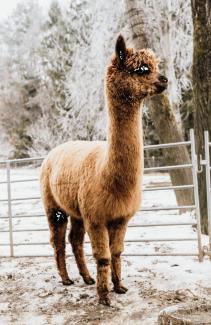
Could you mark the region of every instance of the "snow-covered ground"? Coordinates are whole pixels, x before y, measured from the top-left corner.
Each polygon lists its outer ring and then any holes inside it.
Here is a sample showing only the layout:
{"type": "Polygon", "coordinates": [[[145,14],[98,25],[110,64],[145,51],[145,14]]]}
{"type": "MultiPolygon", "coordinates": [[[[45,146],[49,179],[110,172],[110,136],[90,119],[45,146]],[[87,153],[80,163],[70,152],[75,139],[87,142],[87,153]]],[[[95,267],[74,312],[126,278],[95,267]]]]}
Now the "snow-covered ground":
{"type": "MultiPolygon", "coordinates": [[[[0,324],[87,324],[119,324],[123,322],[127,324],[156,324],[158,312],[164,307],[182,302],[195,301],[209,297],[211,290],[211,262],[206,258],[203,263],[199,263],[197,257],[163,256],[124,256],[122,265],[124,281],[129,290],[125,295],[117,295],[111,292],[113,306],[109,308],[97,305],[95,286],[85,286],[78,273],[73,257],[67,257],[67,264],[71,276],[75,281],[75,285],[68,287],[62,286],[56,270],[53,257],[50,257],[27,257],[15,258],[5,257],[0,259],[0,324]]],[[[191,226],[160,226],[153,227],[129,227],[126,235],[125,254],[170,253],[197,253],[197,241],[165,242],[151,242],[127,243],[127,240],[154,238],[197,238],[196,230],[191,226]]],[[[14,242],[20,244],[35,243],[42,243],[39,245],[23,245],[15,247],[15,255],[52,255],[52,247],[41,244],[49,242],[49,236],[45,216],[41,217],[19,218],[13,220],[13,230],[24,230],[28,229],[32,231],[14,232],[14,242]],[[39,228],[44,230],[34,231],[39,228]]],[[[130,224],[158,224],[174,222],[190,222],[195,221],[194,215],[190,213],[180,215],[177,210],[171,211],[160,211],[138,212],[130,224]]],[[[144,192],[142,206],[146,207],[155,206],[172,206],[176,204],[174,192],[170,191],[144,192]]],[[[43,213],[42,206],[39,199],[21,201],[13,201],[13,215],[34,215],[43,213]]],[[[40,196],[38,182],[12,183],[12,197],[36,197],[40,196]]],[[[154,174],[144,176],[144,187],[170,185],[169,174],[154,174]]],[[[37,168],[21,168],[12,171],[12,179],[30,178],[37,177],[39,172],[37,168]]],[[[0,203],[0,231],[8,230],[8,220],[1,218],[7,215],[7,203],[0,203]]],[[[8,232],[0,232],[0,243],[9,243],[9,238],[8,232]]],[[[90,271],[96,275],[95,264],[91,256],[87,260],[90,271]]],[[[6,198],[6,185],[0,185],[0,199],[6,198]]],[[[0,256],[9,255],[9,247],[0,246],[0,256]]],[[[3,181],[7,177],[3,168],[0,172],[0,180],[3,181]]],[[[85,250],[87,254],[91,253],[90,245],[86,243],[85,250]]],[[[67,246],[67,253],[71,253],[70,245],[67,246]]],[[[205,235],[202,242],[207,243],[205,235]]]]}

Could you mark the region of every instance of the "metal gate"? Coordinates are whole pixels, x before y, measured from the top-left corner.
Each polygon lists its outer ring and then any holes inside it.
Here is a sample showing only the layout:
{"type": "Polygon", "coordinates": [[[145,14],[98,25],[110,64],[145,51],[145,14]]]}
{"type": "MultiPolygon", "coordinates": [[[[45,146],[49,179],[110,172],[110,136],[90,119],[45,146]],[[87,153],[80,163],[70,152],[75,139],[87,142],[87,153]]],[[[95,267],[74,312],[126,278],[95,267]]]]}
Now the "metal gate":
{"type": "Polygon", "coordinates": [[[205,156],[205,160],[201,160],[201,165],[205,165],[206,179],[206,191],[207,203],[207,207],[208,227],[208,233],[209,241],[208,246],[204,246],[203,249],[204,254],[209,255],[211,260],[211,188],[210,173],[211,169],[210,162],[210,151],[211,143],[209,139],[209,133],[210,132],[206,131],[204,133],[204,140],[205,156]]]}
{"type": "MultiPolygon", "coordinates": [[[[207,251],[203,249],[202,244],[199,203],[198,190],[198,182],[197,178],[198,168],[197,156],[196,155],[194,134],[193,130],[190,130],[190,140],[182,142],[144,146],[144,150],[150,150],[170,148],[180,146],[185,146],[190,147],[191,157],[191,163],[179,165],[145,168],[144,172],[157,172],[188,168],[192,169],[193,184],[173,186],[144,188],[143,191],[161,191],[187,189],[193,189],[194,193],[194,204],[187,206],[178,206],[142,207],[139,211],[179,210],[183,209],[195,211],[195,222],[179,222],[163,223],[158,225],[163,227],[192,226],[196,226],[196,237],[172,238],[156,238],[139,239],[137,240],[133,239],[124,241],[127,243],[156,242],[167,242],[169,241],[174,242],[179,241],[183,242],[192,241],[196,241],[198,249],[195,253],[188,252],[172,253],[161,253],[157,252],[150,254],[140,252],[132,254],[124,254],[128,256],[164,256],[168,255],[179,256],[198,256],[200,262],[207,251]]],[[[22,202],[40,199],[40,196],[35,196],[19,197],[13,196],[11,189],[11,185],[15,183],[27,182],[28,183],[38,181],[38,178],[12,179],[11,173],[12,167],[16,164],[32,162],[41,162],[43,158],[33,158],[29,159],[23,159],[0,161],[0,168],[2,164],[6,172],[6,180],[0,182],[0,186],[4,184],[6,186],[7,198],[0,199],[0,202],[7,204],[7,214],[0,217],[0,221],[5,219],[8,224],[8,230],[1,230],[1,222],[0,225],[0,233],[7,233],[9,241],[8,243],[2,242],[0,244],[0,256],[5,256],[4,247],[9,247],[10,249],[9,256],[21,256],[15,251],[16,247],[23,245],[26,246],[49,245],[48,237],[45,241],[39,243],[35,242],[21,243],[14,241],[14,233],[21,232],[34,231],[39,232],[48,230],[45,228],[40,228],[32,229],[28,228],[20,229],[15,229],[13,221],[18,218],[27,220],[33,218],[39,218],[44,216],[43,212],[41,213],[25,214],[17,215],[13,214],[13,206],[14,202],[22,202]]],[[[129,227],[143,228],[144,227],[155,227],[159,224],[150,224],[139,223],[137,224],[129,224],[129,227]]],[[[211,203],[209,200],[209,230],[211,227],[211,209],[210,205],[211,203]]],[[[208,190],[210,195],[211,191],[209,178],[208,190]]],[[[27,253],[22,256],[31,256],[27,253]]],[[[211,142],[208,142],[208,146],[210,146],[211,142]]],[[[39,256],[47,256],[45,255],[39,254],[39,256]]],[[[210,233],[210,240],[211,238],[211,230],[210,233]]],[[[208,167],[210,173],[210,166],[208,167]]],[[[209,155],[209,149],[207,153],[209,155]]]]}

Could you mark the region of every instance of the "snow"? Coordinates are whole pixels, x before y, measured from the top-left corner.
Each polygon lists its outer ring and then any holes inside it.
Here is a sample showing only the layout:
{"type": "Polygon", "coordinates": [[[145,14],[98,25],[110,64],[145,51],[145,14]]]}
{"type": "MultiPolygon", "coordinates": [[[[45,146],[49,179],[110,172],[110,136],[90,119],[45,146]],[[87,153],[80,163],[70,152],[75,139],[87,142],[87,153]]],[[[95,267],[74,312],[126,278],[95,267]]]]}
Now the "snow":
{"type": "MultiPolygon", "coordinates": [[[[123,321],[127,324],[156,324],[159,312],[165,307],[174,305],[183,302],[197,302],[211,294],[210,274],[211,270],[211,263],[206,257],[201,264],[196,256],[124,256],[122,264],[123,280],[130,290],[124,295],[118,295],[111,291],[112,307],[108,308],[98,305],[95,286],[86,286],[80,277],[73,257],[68,255],[67,262],[68,268],[71,278],[76,282],[72,286],[66,287],[61,284],[52,255],[52,248],[48,245],[23,245],[15,247],[15,255],[34,255],[30,257],[13,258],[5,257],[0,259],[0,324],[30,324],[47,324],[118,324],[123,321]],[[36,255],[51,255],[47,257],[36,257],[36,255]]],[[[129,227],[127,232],[125,246],[125,254],[170,253],[197,253],[197,241],[137,242],[126,242],[130,240],[159,238],[198,238],[195,228],[191,226],[162,226],[162,223],[178,222],[195,222],[195,217],[193,213],[180,214],[174,210],[170,211],[139,211],[131,221],[130,225],[139,224],[159,224],[159,226],[147,227],[129,227]]],[[[49,243],[49,237],[46,219],[43,215],[42,217],[18,218],[13,220],[13,226],[14,230],[31,229],[31,231],[18,232],[14,232],[14,243],[49,243]],[[32,231],[39,228],[44,231],[32,231]]],[[[167,191],[144,192],[142,207],[172,206],[176,204],[174,192],[168,189],[167,191]]],[[[39,199],[21,201],[14,201],[12,209],[13,215],[30,214],[43,214],[42,204],[39,199]]],[[[12,197],[39,197],[39,185],[37,181],[21,183],[12,183],[12,197]]],[[[144,187],[164,185],[170,185],[169,174],[150,174],[144,176],[144,187]]],[[[11,173],[12,180],[17,179],[38,177],[39,168],[14,168],[11,173]]],[[[88,256],[87,261],[90,272],[96,276],[96,270],[93,258],[88,256]]],[[[0,203],[0,218],[7,215],[7,202],[0,203]]],[[[0,231],[8,230],[8,219],[0,219],[0,231]]],[[[6,198],[6,186],[0,183],[0,199],[6,198]]],[[[8,232],[1,232],[0,243],[9,242],[8,232]]],[[[9,256],[9,247],[1,246],[0,255],[9,256]]],[[[4,181],[6,177],[5,169],[0,169],[0,180],[4,181]]],[[[89,255],[91,251],[90,244],[85,244],[85,251],[89,255]]],[[[203,243],[207,244],[207,237],[203,235],[203,243]]],[[[71,253],[70,245],[67,245],[67,254],[71,253]]]]}

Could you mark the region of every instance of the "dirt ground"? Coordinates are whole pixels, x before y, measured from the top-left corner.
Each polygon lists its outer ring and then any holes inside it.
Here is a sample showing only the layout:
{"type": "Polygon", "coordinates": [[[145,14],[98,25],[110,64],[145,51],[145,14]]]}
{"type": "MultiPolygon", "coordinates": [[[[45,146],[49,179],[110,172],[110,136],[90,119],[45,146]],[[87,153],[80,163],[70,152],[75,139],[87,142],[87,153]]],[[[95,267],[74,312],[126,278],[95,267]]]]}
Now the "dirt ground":
{"type": "MultiPolygon", "coordinates": [[[[73,257],[68,257],[68,267],[71,276],[75,282],[72,286],[67,287],[63,286],[57,274],[53,257],[43,258],[2,258],[0,262],[0,325],[15,324],[21,325],[68,324],[88,324],[92,325],[103,324],[138,324],[151,325],[156,324],[159,311],[165,307],[184,302],[197,301],[211,294],[211,281],[209,288],[207,284],[209,276],[203,272],[207,273],[208,267],[211,271],[210,261],[200,263],[192,258],[187,263],[187,258],[182,257],[173,259],[165,257],[155,258],[123,257],[123,279],[129,290],[125,295],[118,295],[111,291],[112,307],[98,306],[95,286],[86,286],[78,274],[73,257]]],[[[93,260],[89,257],[88,264],[91,273],[95,275],[95,265],[93,260]]]]}

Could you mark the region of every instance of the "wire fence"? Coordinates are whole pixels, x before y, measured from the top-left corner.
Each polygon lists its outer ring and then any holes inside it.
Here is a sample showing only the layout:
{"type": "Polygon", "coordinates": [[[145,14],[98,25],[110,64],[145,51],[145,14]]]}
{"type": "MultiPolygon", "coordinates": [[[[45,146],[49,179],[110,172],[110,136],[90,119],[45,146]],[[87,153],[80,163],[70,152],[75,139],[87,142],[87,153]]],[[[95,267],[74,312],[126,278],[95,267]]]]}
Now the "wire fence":
{"type": "MultiPolygon", "coordinates": [[[[168,255],[179,256],[197,256],[201,262],[206,250],[203,249],[202,244],[199,201],[198,190],[198,179],[197,181],[198,165],[195,147],[194,131],[190,129],[190,141],[153,145],[146,145],[143,150],[165,149],[182,146],[186,146],[190,148],[191,156],[191,163],[185,163],[180,165],[155,167],[149,167],[144,169],[144,173],[166,172],[179,169],[188,168],[192,169],[193,184],[182,185],[154,186],[156,187],[142,188],[144,192],[154,191],[181,190],[193,190],[194,194],[194,204],[181,206],[176,205],[172,206],[167,205],[163,206],[141,207],[140,212],[170,211],[190,210],[195,212],[195,220],[191,221],[152,223],[130,223],[129,228],[145,229],[150,228],[163,227],[196,226],[196,236],[188,237],[171,237],[130,239],[126,239],[125,242],[130,244],[137,243],[170,242],[191,242],[193,241],[197,243],[197,250],[194,252],[186,252],[182,251],[177,253],[173,252],[162,252],[156,251],[152,253],[141,252],[139,250],[130,254],[124,254],[128,256],[164,256],[168,255]]],[[[12,173],[14,166],[19,166],[22,164],[34,164],[37,168],[41,163],[44,157],[37,157],[39,158],[19,159],[0,161],[0,169],[2,166],[2,171],[6,171],[6,178],[0,181],[0,186],[6,186],[6,197],[0,199],[0,203],[7,204],[7,211],[0,215],[0,235],[8,235],[8,242],[0,241],[0,256],[7,256],[5,248],[9,248],[9,255],[17,257],[20,256],[34,256],[27,253],[27,248],[24,254],[18,253],[17,248],[21,246],[32,247],[40,246],[42,252],[42,247],[49,244],[48,236],[42,236],[45,240],[41,242],[35,241],[21,242],[21,234],[33,232],[35,234],[48,231],[47,222],[45,227],[26,227],[26,220],[30,226],[32,218],[37,220],[44,217],[44,213],[41,209],[30,214],[21,212],[17,213],[12,212],[15,204],[19,204],[24,208],[26,205],[26,211],[28,210],[27,205],[28,204],[41,199],[40,195],[30,196],[32,195],[20,197],[13,195],[11,187],[15,184],[27,183],[28,185],[38,181],[38,177],[31,176],[18,179],[14,179],[12,173]],[[15,220],[21,221],[25,227],[17,229],[14,225],[15,220]],[[1,227],[3,220],[8,224],[8,229],[1,227]],[[20,234],[19,241],[13,239],[15,234],[20,234]]],[[[35,253],[36,256],[46,256],[51,254],[35,253]]],[[[211,221],[211,208],[209,205],[210,217],[211,221]]],[[[209,183],[209,195],[211,190],[209,183]]],[[[89,245],[89,239],[85,242],[89,245]]],[[[209,141],[209,146],[211,145],[209,141]]]]}

